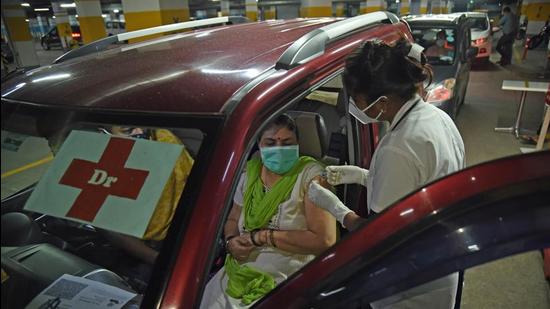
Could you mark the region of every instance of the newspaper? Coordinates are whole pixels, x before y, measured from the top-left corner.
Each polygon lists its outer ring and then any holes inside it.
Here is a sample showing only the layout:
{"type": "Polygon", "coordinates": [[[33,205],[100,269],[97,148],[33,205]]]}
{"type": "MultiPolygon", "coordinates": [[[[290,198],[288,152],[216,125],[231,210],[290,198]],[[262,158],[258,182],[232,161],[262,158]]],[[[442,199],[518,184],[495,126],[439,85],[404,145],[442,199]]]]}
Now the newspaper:
{"type": "Polygon", "coordinates": [[[99,282],[80,277],[64,274],[41,292],[27,305],[26,309],[67,309],[71,308],[88,309],[102,308],[117,309],[121,308],[129,301],[136,296],[136,294],[99,282]]]}

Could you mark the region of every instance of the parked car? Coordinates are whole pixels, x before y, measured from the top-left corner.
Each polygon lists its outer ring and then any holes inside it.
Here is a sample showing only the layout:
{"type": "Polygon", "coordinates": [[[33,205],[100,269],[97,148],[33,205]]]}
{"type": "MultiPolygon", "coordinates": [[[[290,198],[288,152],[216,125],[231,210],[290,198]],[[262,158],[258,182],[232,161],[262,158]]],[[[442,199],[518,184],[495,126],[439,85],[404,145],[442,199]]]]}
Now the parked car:
{"type": "MultiPolygon", "coordinates": [[[[41,37],[41,45],[44,50],[48,50],[54,47],[62,47],[60,36],[59,36],[57,27],[53,26],[47,33],[41,37]]],[[[71,25],[71,31],[72,29],[71,35],[72,39],[76,41],[78,44],[82,44],[82,39],[80,29],[80,27],[75,25],[71,25]]]]}
{"type": "Polygon", "coordinates": [[[463,14],[420,15],[412,15],[404,18],[410,26],[415,41],[424,47],[426,56],[434,71],[434,81],[426,95],[426,100],[442,109],[455,120],[460,108],[464,101],[469,80],[471,63],[478,53],[478,47],[471,47],[470,20],[463,14]],[[442,46],[437,46],[439,40],[442,46]]]}
{"type": "MultiPolygon", "coordinates": [[[[246,162],[255,150],[256,139],[265,125],[285,111],[295,118],[299,132],[301,153],[332,164],[353,164],[367,168],[384,126],[363,125],[348,115],[348,99],[341,79],[346,57],[365,40],[378,38],[389,42],[412,37],[406,24],[390,13],[378,12],[347,19],[306,19],[239,24],[178,34],[98,52],[96,47],[116,39],[116,35],[79,50],[93,50],[87,55],[71,52],[53,64],[13,78],[2,84],[2,271],[2,305],[11,308],[23,307],[62,275],[69,274],[136,294],[126,306],[195,308],[200,302],[207,278],[223,264],[222,229],[233,201],[233,195],[246,162]],[[158,199],[158,193],[183,149],[195,160],[166,236],[155,246],[160,252],[153,266],[140,263],[134,256],[114,247],[105,233],[142,234],[158,199]],[[114,127],[169,131],[184,145],[110,136],[114,127]],[[112,184],[129,182],[123,189],[112,184]]],[[[258,308],[356,307],[459,270],[512,254],[548,246],[550,185],[550,152],[539,152],[473,167],[425,187],[372,218],[364,227],[343,237],[337,245],[321,255],[258,302],[258,308]]],[[[351,184],[337,190],[343,202],[359,213],[366,212],[364,188],[351,184]]],[[[49,288],[44,295],[47,303],[56,299],[49,288]]],[[[129,32],[119,40],[135,38],[129,32]]],[[[195,28],[199,21],[184,24],[195,28]]]]}
{"type": "Polygon", "coordinates": [[[125,23],[121,21],[114,20],[112,21],[106,21],[105,25],[107,34],[108,36],[115,35],[125,32],[125,23]]]}
{"type": "Polygon", "coordinates": [[[478,48],[477,60],[485,62],[488,62],[490,56],[492,52],[492,31],[490,22],[487,13],[479,12],[465,12],[461,14],[465,14],[467,18],[471,20],[471,34],[472,46],[478,48]]]}

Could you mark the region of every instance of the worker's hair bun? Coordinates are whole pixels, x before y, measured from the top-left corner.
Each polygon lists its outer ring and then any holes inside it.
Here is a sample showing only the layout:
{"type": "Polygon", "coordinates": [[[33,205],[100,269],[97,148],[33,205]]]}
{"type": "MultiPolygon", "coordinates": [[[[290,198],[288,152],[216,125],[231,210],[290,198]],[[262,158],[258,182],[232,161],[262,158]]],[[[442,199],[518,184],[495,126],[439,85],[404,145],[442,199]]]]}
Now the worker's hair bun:
{"type": "Polygon", "coordinates": [[[432,73],[431,69],[426,63],[426,58],[424,54],[421,54],[421,62],[409,56],[411,50],[412,44],[405,39],[401,39],[390,45],[378,40],[367,41],[363,43],[361,47],[348,58],[346,65],[346,70],[344,76],[344,81],[348,90],[352,94],[360,94],[365,95],[368,99],[373,100],[382,95],[397,95],[406,100],[410,99],[417,91],[419,84],[424,83],[427,79],[431,83],[432,73]]]}

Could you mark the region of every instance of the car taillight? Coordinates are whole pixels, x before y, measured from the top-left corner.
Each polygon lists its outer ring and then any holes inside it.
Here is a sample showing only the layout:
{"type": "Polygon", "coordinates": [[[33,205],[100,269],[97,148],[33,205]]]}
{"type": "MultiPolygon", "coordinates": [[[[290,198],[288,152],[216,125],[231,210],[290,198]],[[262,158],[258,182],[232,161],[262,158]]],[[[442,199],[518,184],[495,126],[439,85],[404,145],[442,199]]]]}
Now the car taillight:
{"type": "Polygon", "coordinates": [[[71,34],[72,38],[78,38],[82,35],[79,33],[73,33],[71,34]]]}
{"type": "Polygon", "coordinates": [[[428,89],[425,100],[429,103],[436,103],[444,101],[451,99],[453,95],[453,91],[456,81],[453,77],[452,79],[447,79],[440,83],[436,84],[428,89]]]}
{"type": "Polygon", "coordinates": [[[487,42],[488,39],[486,38],[478,38],[480,39],[473,40],[473,44],[475,45],[479,45],[484,43],[487,42]]]}

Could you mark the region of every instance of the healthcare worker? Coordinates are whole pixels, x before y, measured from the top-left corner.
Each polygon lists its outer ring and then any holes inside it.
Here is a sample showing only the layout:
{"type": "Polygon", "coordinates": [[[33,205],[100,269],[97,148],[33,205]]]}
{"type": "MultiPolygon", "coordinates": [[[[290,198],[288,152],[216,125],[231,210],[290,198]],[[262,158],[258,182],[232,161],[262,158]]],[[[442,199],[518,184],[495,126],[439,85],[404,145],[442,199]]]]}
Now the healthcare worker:
{"type": "MultiPolygon", "coordinates": [[[[464,146],[461,136],[452,120],[446,113],[434,106],[425,102],[418,94],[425,82],[431,82],[432,73],[420,46],[402,39],[391,45],[378,41],[367,41],[347,60],[344,75],[344,83],[350,97],[349,112],[362,123],[389,122],[390,127],[375,151],[368,170],[353,166],[330,166],[326,168],[328,182],[333,185],[356,183],[367,187],[367,205],[370,211],[380,212],[407,194],[434,180],[464,168],[464,146]]],[[[372,308],[453,308],[458,284],[458,274],[456,273],[371,304],[372,308]]],[[[308,194],[311,200],[318,206],[328,210],[345,228],[353,230],[366,220],[360,217],[348,208],[330,191],[321,186],[316,182],[311,182],[308,194]]]]}

